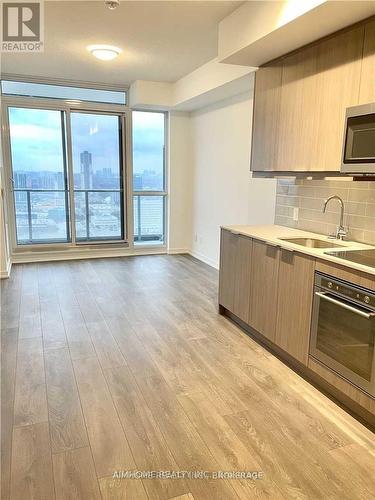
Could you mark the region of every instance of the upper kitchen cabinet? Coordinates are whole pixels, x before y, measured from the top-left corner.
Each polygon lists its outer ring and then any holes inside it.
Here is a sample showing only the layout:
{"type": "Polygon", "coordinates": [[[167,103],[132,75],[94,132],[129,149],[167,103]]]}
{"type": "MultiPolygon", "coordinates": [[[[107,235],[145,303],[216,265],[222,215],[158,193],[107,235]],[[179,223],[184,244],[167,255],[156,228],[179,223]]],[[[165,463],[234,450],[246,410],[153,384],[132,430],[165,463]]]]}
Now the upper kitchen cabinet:
{"type": "Polygon", "coordinates": [[[253,124],[252,157],[252,170],[257,171],[262,171],[273,170],[276,158],[278,142],[278,132],[280,109],[279,111],[280,101],[282,70],[282,64],[280,62],[262,67],[256,72],[255,81],[254,113],[253,124]]]}
{"type": "Polygon", "coordinates": [[[356,28],[320,42],[317,46],[317,72],[315,80],[316,102],[317,106],[315,110],[316,120],[312,134],[315,141],[308,170],[319,171],[339,171],[342,163],[342,151],[346,108],[358,104],[358,99],[361,77],[362,56],[364,32],[364,27],[360,26],[356,28]]]}
{"type": "MultiPolygon", "coordinates": [[[[264,74],[259,73],[266,68],[258,69],[259,83],[255,88],[252,170],[262,172],[266,171],[285,172],[339,172],[341,164],[345,111],[347,107],[358,104],[360,92],[362,101],[368,102],[375,99],[375,20],[366,24],[358,25],[295,51],[272,64],[274,73],[281,68],[281,80],[280,89],[273,87],[270,100],[264,74]],[[362,70],[362,57],[365,40],[365,57],[362,70]]],[[[274,77],[273,82],[280,81],[280,76],[274,77]]]]}
{"type": "Polygon", "coordinates": [[[274,170],[282,171],[297,170],[302,171],[311,170],[316,140],[315,136],[317,128],[316,110],[317,106],[316,79],[317,55],[317,46],[310,46],[285,58],[283,62],[280,110],[277,153],[274,165],[274,170]]]}
{"type": "Polygon", "coordinates": [[[364,104],[375,101],[375,19],[365,25],[365,34],[363,56],[361,79],[359,99],[359,104],[364,104]]]}

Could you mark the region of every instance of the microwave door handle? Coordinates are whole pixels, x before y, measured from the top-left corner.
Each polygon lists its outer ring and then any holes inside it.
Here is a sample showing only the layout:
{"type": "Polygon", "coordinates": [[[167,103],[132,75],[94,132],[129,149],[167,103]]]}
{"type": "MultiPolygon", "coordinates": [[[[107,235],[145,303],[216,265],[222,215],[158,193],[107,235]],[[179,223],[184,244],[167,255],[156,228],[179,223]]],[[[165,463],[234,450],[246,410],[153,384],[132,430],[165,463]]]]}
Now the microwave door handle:
{"type": "Polygon", "coordinates": [[[342,302],[333,298],[333,297],[329,296],[324,293],[320,292],[315,292],[315,295],[322,299],[323,299],[336,305],[350,311],[363,317],[367,319],[371,319],[371,318],[375,317],[375,313],[367,313],[359,309],[342,302]]]}

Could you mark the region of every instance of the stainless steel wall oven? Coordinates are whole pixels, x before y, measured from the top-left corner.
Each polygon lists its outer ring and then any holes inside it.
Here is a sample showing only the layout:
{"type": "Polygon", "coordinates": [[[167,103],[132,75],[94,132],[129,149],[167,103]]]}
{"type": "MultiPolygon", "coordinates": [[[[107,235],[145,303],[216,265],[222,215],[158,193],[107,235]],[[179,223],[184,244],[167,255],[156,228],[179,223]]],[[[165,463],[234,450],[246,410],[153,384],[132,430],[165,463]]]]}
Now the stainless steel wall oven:
{"type": "Polygon", "coordinates": [[[330,369],[336,372],[358,387],[375,397],[375,292],[317,272],[315,276],[315,283],[310,345],[310,355],[330,369]]]}

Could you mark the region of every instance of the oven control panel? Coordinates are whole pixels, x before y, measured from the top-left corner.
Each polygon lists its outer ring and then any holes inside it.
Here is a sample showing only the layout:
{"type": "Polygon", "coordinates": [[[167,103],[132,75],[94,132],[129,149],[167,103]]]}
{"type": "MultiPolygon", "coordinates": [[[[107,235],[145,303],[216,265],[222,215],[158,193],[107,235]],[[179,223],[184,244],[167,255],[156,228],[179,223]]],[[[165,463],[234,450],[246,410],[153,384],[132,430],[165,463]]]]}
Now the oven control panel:
{"type": "Polygon", "coordinates": [[[375,311],[375,293],[363,288],[342,281],[332,277],[326,276],[320,273],[316,273],[315,284],[321,288],[331,292],[339,295],[344,298],[357,303],[367,308],[373,308],[375,311]]]}

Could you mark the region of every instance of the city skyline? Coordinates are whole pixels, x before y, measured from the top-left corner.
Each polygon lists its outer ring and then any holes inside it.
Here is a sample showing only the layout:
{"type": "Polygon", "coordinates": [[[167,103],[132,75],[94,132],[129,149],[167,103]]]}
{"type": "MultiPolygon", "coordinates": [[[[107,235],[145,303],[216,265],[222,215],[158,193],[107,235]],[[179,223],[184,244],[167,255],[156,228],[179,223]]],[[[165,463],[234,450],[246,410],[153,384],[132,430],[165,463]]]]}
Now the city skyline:
{"type": "MultiPolygon", "coordinates": [[[[65,196],[65,178],[63,172],[39,171],[20,171],[15,174],[14,181],[16,210],[17,233],[19,241],[28,241],[38,239],[49,239],[65,241],[69,238],[66,213],[68,200],[65,196]],[[43,192],[34,191],[39,189],[43,192]]],[[[122,234],[122,222],[120,193],[118,190],[118,179],[108,167],[94,173],[92,167],[92,156],[90,152],[84,150],[80,155],[81,161],[80,172],[75,174],[75,223],[77,239],[114,238],[120,238],[122,234]],[[90,193],[88,198],[82,196],[86,191],[90,193]],[[92,189],[101,189],[104,191],[96,192],[92,189]]],[[[135,241],[162,241],[164,232],[164,197],[156,196],[147,197],[133,196],[134,220],[134,235],[135,241]]],[[[146,171],[140,174],[136,174],[134,178],[134,190],[141,190],[146,186],[152,187],[153,181],[158,185],[157,173],[146,171]]]]}
{"type": "MultiPolygon", "coordinates": [[[[38,189],[63,190],[65,185],[65,175],[61,172],[54,172],[49,170],[37,171],[22,170],[15,173],[13,177],[15,189],[38,189]]],[[[83,187],[81,173],[74,174],[74,184],[76,189],[120,189],[117,182],[118,176],[113,175],[113,172],[107,168],[101,169],[92,174],[92,186],[88,188],[83,187]]],[[[133,174],[133,185],[134,191],[151,190],[156,190],[163,181],[163,177],[159,173],[152,170],[143,170],[145,171],[133,174]]]]}
{"type": "MultiPolygon", "coordinates": [[[[61,111],[11,107],[9,111],[10,133],[12,148],[12,164],[13,172],[21,171],[63,171],[63,149],[62,116],[61,111]]],[[[108,115],[96,115],[81,113],[72,113],[72,143],[73,165],[80,166],[80,152],[87,150],[93,155],[93,170],[110,168],[114,171],[119,168],[119,161],[118,122],[116,116],[108,115]]],[[[164,114],[136,111],[133,114],[133,141],[132,145],[133,159],[133,173],[139,173],[150,170],[162,173],[164,166],[164,114]]]]}

